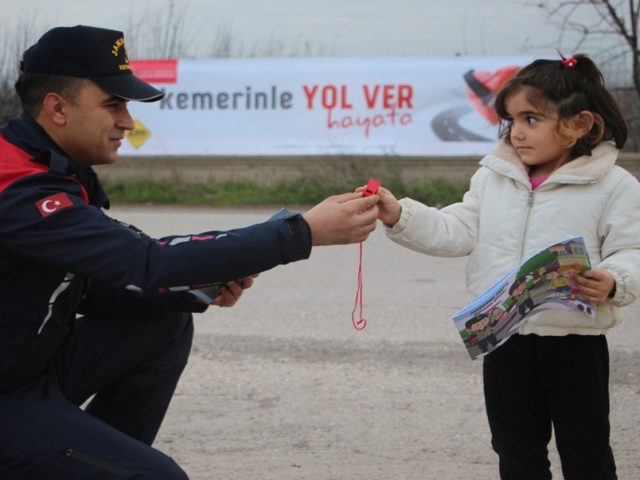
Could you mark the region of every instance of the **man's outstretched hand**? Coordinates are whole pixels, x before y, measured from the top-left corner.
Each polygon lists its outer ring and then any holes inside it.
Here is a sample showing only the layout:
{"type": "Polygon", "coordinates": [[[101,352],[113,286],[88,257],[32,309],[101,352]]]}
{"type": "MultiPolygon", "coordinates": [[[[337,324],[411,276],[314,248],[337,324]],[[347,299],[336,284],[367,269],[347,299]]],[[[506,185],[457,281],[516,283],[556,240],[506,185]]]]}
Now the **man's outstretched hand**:
{"type": "Polygon", "coordinates": [[[353,192],[330,196],[306,212],[303,216],[310,226],[312,238],[312,245],[316,246],[325,245],[357,243],[366,240],[368,236],[375,228],[378,215],[378,194],[362,198],[362,194],[353,192]]]}

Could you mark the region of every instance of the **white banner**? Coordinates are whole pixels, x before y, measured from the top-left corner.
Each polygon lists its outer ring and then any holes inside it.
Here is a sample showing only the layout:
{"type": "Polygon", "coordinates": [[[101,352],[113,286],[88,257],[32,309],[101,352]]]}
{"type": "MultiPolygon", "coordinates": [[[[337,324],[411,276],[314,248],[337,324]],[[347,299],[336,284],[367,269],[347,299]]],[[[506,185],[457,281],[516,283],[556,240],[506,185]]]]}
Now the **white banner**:
{"type": "Polygon", "coordinates": [[[436,155],[485,155],[497,141],[497,121],[491,106],[493,95],[518,69],[531,60],[519,57],[462,57],[456,58],[394,59],[232,59],[131,61],[134,73],[167,92],[164,99],[153,103],[130,102],[129,107],[137,128],[129,134],[121,150],[125,155],[312,155],[345,154],[425,156],[436,155]]]}

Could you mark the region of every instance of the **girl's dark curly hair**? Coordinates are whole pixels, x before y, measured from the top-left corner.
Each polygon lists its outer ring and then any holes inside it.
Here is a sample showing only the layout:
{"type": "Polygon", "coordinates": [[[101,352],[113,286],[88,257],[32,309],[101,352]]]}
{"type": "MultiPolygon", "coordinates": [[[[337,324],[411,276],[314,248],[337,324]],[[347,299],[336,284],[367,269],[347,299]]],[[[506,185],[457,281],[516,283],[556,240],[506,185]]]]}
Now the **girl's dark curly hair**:
{"type": "Polygon", "coordinates": [[[527,100],[542,111],[557,113],[559,121],[557,132],[558,138],[571,149],[571,159],[583,155],[590,155],[593,148],[603,140],[613,140],[617,148],[621,149],[627,138],[627,126],[618,104],[605,87],[603,75],[592,60],[585,55],[579,54],[574,57],[575,62],[570,62],[564,59],[558,60],[538,59],[520,70],[515,77],[508,81],[498,94],[495,101],[495,108],[500,120],[499,137],[510,143],[511,126],[512,120],[506,109],[506,100],[526,87],[527,100]],[[569,128],[576,115],[585,110],[591,112],[595,119],[592,129],[580,139],[576,139],[569,134],[569,128]]]}

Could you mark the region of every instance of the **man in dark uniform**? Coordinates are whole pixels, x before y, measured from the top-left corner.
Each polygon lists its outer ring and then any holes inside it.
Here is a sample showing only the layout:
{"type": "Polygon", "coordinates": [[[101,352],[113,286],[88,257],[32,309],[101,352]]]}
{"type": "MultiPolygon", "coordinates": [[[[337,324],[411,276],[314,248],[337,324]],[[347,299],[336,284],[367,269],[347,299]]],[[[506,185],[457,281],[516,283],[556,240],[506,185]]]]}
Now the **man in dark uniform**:
{"type": "Polygon", "coordinates": [[[158,101],[164,94],[133,75],[129,67],[122,32],[79,26],[52,29],[24,54],[16,87],[24,112],[0,129],[0,478],[28,480],[139,478],[160,479],[185,479],[187,474],[168,457],[151,447],[190,351],[193,332],[192,313],[208,308],[189,291],[223,281],[226,285],[212,302],[220,306],[232,306],[257,273],[282,264],[308,258],[312,246],[364,241],[376,225],[378,197],[351,193],[330,197],[302,215],[285,212],[263,223],[225,232],[217,231],[155,239],[104,214],[110,204],[91,165],[115,163],[124,134],[135,126],[127,108],[127,100],[158,101]]]}

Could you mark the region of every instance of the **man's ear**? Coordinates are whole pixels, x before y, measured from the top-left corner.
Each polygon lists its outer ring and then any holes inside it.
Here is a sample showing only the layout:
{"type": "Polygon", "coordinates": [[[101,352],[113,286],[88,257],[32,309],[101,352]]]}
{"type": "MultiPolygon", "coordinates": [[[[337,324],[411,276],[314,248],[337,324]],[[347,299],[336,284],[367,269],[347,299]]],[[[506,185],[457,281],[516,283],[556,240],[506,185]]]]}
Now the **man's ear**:
{"type": "Polygon", "coordinates": [[[45,115],[49,121],[58,126],[64,126],[67,122],[67,113],[68,103],[66,99],[57,93],[50,92],[44,97],[41,115],[45,115]]]}

